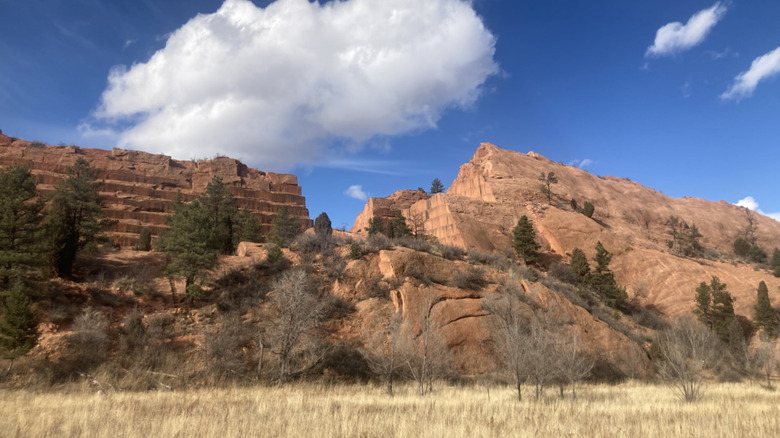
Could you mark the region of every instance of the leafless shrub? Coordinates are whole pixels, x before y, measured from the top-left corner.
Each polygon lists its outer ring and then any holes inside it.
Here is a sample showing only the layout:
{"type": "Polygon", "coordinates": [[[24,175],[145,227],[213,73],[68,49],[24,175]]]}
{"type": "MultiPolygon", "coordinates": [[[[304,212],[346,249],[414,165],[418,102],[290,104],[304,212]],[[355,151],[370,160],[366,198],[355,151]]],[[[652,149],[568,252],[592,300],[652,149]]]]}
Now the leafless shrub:
{"type": "Polygon", "coordinates": [[[578,283],[578,278],[569,265],[557,263],[553,263],[549,268],[548,275],[553,278],[566,283],[574,285],[578,283]]]}
{"type": "Polygon", "coordinates": [[[425,240],[420,238],[406,237],[392,239],[395,245],[404,247],[418,251],[423,252],[431,253],[433,250],[431,243],[425,240]]]}
{"type": "Polygon", "coordinates": [[[488,253],[482,252],[475,250],[468,250],[466,256],[468,261],[471,263],[486,265],[490,266],[493,265],[499,265],[507,260],[503,255],[495,253],[488,253]]]}
{"type": "Polygon", "coordinates": [[[329,247],[331,242],[330,238],[324,235],[320,236],[315,234],[303,233],[295,237],[291,247],[301,254],[316,254],[329,247]]]}
{"type": "Polygon", "coordinates": [[[418,393],[421,397],[433,389],[433,381],[446,374],[451,366],[451,356],[439,327],[432,318],[431,311],[434,304],[433,296],[429,294],[424,299],[418,308],[413,310],[418,314],[411,318],[407,318],[401,329],[401,338],[399,350],[403,362],[410,378],[416,382],[418,387],[418,393]],[[419,327],[412,326],[411,321],[419,321],[419,327]]]}
{"type": "Polygon", "coordinates": [[[358,288],[359,297],[362,299],[376,298],[389,299],[389,289],[380,274],[375,276],[367,277],[362,280],[358,288]]]}
{"type": "Polygon", "coordinates": [[[275,309],[275,314],[271,324],[266,327],[266,334],[271,353],[277,356],[278,381],[285,382],[309,365],[306,356],[312,351],[307,351],[313,342],[312,336],[315,329],[325,317],[325,310],[321,299],[321,295],[306,273],[300,269],[285,271],[274,283],[272,288],[275,292],[272,298],[272,303],[275,309]]]}
{"type": "Polygon", "coordinates": [[[686,316],[678,319],[671,328],[660,333],[657,340],[659,353],[663,360],[660,370],[661,376],[672,383],[682,400],[689,402],[697,402],[702,396],[702,377],[705,369],[712,366],[719,348],[718,340],[709,329],[691,318],[686,316]]]}
{"type": "MultiPolygon", "coordinates": [[[[561,332],[554,338],[555,352],[554,364],[560,379],[567,382],[570,386],[572,399],[576,399],[576,383],[587,377],[591,372],[594,366],[594,361],[582,352],[578,332],[572,329],[569,333],[561,332]]],[[[561,386],[561,394],[563,397],[563,389],[561,386]]]]}
{"type": "Polygon", "coordinates": [[[468,268],[457,272],[454,277],[454,284],[457,288],[476,291],[478,291],[488,284],[484,276],[484,272],[480,269],[474,266],[469,266],[468,268]]]}
{"type": "Polygon", "coordinates": [[[73,332],[68,339],[69,349],[67,356],[74,371],[85,372],[103,362],[107,359],[110,340],[107,332],[108,324],[108,320],[104,314],[92,308],[86,308],[82,314],[75,319],[73,327],[73,332]]]}
{"type": "Polygon", "coordinates": [[[341,278],[346,267],[346,262],[340,254],[330,249],[322,251],[321,260],[324,273],[330,278],[335,280],[341,278]]]}
{"type": "Polygon", "coordinates": [[[384,317],[378,317],[373,330],[364,330],[364,343],[366,351],[365,356],[372,372],[384,380],[387,395],[394,395],[394,380],[403,364],[400,352],[402,320],[400,313],[384,317]]]}
{"type": "Polygon", "coordinates": [[[256,362],[254,355],[257,330],[250,324],[236,317],[225,320],[217,329],[207,330],[205,338],[205,351],[208,369],[212,378],[217,381],[250,379],[256,362]]]}
{"type": "Polygon", "coordinates": [[[450,245],[438,244],[433,252],[438,252],[442,257],[448,260],[459,260],[465,257],[466,253],[465,250],[457,246],[450,245]]]}
{"type": "Polygon", "coordinates": [[[777,340],[762,336],[757,343],[749,357],[749,369],[754,375],[766,377],[765,389],[774,390],[771,380],[772,374],[778,369],[778,363],[776,358],[775,351],[777,340]]]}
{"type": "Polygon", "coordinates": [[[377,252],[383,250],[387,250],[392,248],[392,244],[391,240],[382,234],[378,233],[368,237],[365,242],[365,252],[370,253],[377,252]]]}

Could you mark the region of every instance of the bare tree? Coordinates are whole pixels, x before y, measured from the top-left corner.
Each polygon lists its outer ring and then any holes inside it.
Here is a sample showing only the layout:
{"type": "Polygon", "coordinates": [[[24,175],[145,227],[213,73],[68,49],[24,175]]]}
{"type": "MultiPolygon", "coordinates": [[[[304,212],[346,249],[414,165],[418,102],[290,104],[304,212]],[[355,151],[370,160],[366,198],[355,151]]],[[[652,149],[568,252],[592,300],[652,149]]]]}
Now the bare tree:
{"type": "Polygon", "coordinates": [[[777,341],[763,336],[758,342],[749,357],[749,363],[751,371],[758,375],[759,374],[766,378],[766,388],[771,390],[773,387],[771,381],[772,372],[776,370],[778,365],[775,353],[776,342],[777,341]]]}
{"type": "Polygon", "coordinates": [[[519,295],[523,293],[520,288],[510,286],[505,288],[504,294],[493,296],[485,301],[484,307],[494,316],[492,331],[496,349],[502,357],[504,364],[513,378],[517,392],[518,400],[522,400],[522,385],[526,378],[529,359],[527,355],[527,342],[528,326],[526,318],[520,312],[522,305],[519,295]]]}
{"type": "Polygon", "coordinates": [[[374,329],[365,331],[366,358],[373,373],[384,379],[386,386],[386,391],[389,395],[393,395],[394,391],[393,385],[395,377],[402,365],[400,350],[402,319],[400,313],[396,313],[386,317],[378,317],[374,329]]]}
{"type": "Polygon", "coordinates": [[[410,212],[409,220],[411,231],[413,237],[419,239],[426,239],[425,228],[425,212],[412,213],[410,212]]]}
{"type": "MultiPolygon", "coordinates": [[[[572,329],[569,334],[560,332],[555,339],[555,364],[559,377],[570,384],[572,399],[576,399],[576,383],[580,381],[589,375],[594,365],[594,361],[582,352],[581,346],[579,338],[579,334],[576,330],[572,329]]],[[[561,386],[561,394],[563,397],[563,389],[561,386]]]]}
{"type": "Polygon", "coordinates": [[[718,348],[719,341],[708,328],[686,315],[678,319],[672,327],[660,333],[657,341],[661,355],[664,361],[660,371],[662,376],[673,384],[682,399],[687,402],[694,402],[700,399],[702,395],[702,375],[705,369],[712,365],[718,348]]]}
{"type": "Polygon", "coordinates": [[[557,369],[555,362],[556,356],[553,352],[555,347],[555,339],[550,329],[550,325],[545,323],[538,318],[534,318],[530,323],[524,339],[520,341],[525,343],[526,362],[528,379],[535,385],[535,397],[537,401],[541,399],[546,384],[551,380],[556,377],[557,369]]]}
{"type": "Polygon", "coordinates": [[[267,329],[270,351],[277,356],[278,374],[279,381],[286,382],[294,373],[292,367],[295,362],[305,362],[301,359],[307,355],[306,341],[313,341],[311,336],[325,315],[325,310],[317,289],[303,269],[295,269],[284,272],[272,285],[275,292],[272,301],[278,316],[267,329]]]}
{"type": "Polygon", "coordinates": [[[433,381],[446,370],[451,361],[450,353],[438,325],[433,319],[431,313],[435,302],[433,294],[427,293],[418,308],[414,310],[417,314],[411,318],[407,317],[402,327],[402,334],[399,351],[411,378],[418,384],[418,393],[421,397],[427,392],[432,390],[433,381]],[[419,321],[419,326],[415,325],[415,321],[419,321]]]}

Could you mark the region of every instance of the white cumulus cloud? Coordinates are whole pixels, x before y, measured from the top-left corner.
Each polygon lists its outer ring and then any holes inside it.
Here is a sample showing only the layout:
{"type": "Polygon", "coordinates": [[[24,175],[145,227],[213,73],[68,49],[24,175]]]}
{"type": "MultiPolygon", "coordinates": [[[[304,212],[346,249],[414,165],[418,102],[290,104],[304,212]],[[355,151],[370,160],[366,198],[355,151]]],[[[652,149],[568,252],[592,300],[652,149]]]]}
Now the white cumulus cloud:
{"type": "Polygon", "coordinates": [[[731,87],[720,96],[721,99],[737,99],[751,96],[760,81],[776,75],[780,73],[780,46],[772,51],[755,59],[752,63],[749,70],[741,73],[736,77],[731,87]]]}
{"type": "Polygon", "coordinates": [[[727,10],[727,6],[720,1],[710,8],[699,11],[692,15],[686,24],[679,22],[672,22],[665,25],[658,29],[655,37],[654,44],[647,49],[645,56],[666,56],[673,55],[691,48],[701,43],[706,37],[710,31],[723,17],[727,10]]]}
{"type": "Polygon", "coordinates": [[[434,127],[444,111],[453,107],[467,107],[475,102],[486,79],[500,70],[494,58],[495,39],[467,0],[351,0],[322,3],[305,0],[278,0],[262,9],[248,0],[227,0],[215,13],[198,15],[168,36],[165,46],[145,62],[111,70],[106,88],[91,123],[107,125],[119,130],[119,146],[166,153],[181,158],[223,153],[267,169],[288,169],[298,163],[312,163],[334,148],[353,151],[372,137],[390,136],[434,127]]]}
{"type": "Polygon", "coordinates": [[[359,200],[364,201],[368,199],[368,193],[364,192],[361,185],[352,185],[343,193],[350,197],[359,200]]]}
{"type": "Polygon", "coordinates": [[[752,196],[748,196],[738,201],[735,205],[743,207],[774,219],[780,222],[780,212],[776,213],[766,213],[759,208],[759,204],[752,196]]]}

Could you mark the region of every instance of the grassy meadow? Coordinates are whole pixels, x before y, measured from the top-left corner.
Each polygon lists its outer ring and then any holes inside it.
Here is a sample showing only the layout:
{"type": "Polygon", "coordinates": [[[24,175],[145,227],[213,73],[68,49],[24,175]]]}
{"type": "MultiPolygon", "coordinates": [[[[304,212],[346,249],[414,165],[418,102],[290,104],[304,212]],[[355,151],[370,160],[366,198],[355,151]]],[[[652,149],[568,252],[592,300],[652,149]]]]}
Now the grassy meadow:
{"type": "Polygon", "coordinates": [[[769,391],[755,384],[721,384],[709,386],[703,400],[694,404],[681,403],[670,387],[628,382],[620,385],[583,385],[576,401],[557,398],[557,391],[550,387],[541,402],[534,401],[532,388],[527,388],[521,403],[510,388],[478,385],[463,387],[440,386],[431,394],[419,398],[411,385],[400,387],[395,396],[387,396],[380,386],[300,384],[271,387],[250,387],[223,389],[201,389],[177,392],[98,392],[77,390],[53,392],[0,391],[0,435],[7,437],[242,437],[257,436],[324,437],[358,436],[369,437],[486,437],[509,436],[547,437],[588,437],[611,436],[642,437],[780,437],[780,391],[769,391]]]}

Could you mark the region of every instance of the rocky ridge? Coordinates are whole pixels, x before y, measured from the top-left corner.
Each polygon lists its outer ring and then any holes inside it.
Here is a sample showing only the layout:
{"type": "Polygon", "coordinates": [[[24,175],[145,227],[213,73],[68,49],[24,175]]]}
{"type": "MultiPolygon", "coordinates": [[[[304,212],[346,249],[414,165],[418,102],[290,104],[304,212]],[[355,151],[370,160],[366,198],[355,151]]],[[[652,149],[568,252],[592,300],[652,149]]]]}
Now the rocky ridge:
{"type": "Polygon", "coordinates": [[[207,160],[191,161],[174,160],[170,156],[116,148],[109,150],[83,148],[76,146],[50,146],[6,136],[0,130],[0,166],[28,166],[36,179],[39,191],[44,195],[51,192],[77,158],[84,158],[96,169],[102,185],[100,191],[105,200],[105,212],[108,218],[118,221],[107,233],[121,247],[131,247],[137,243],[138,235],[142,227],[149,227],[155,236],[165,227],[164,218],[169,212],[170,202],[179,191],[185,201],[193,199],[203,192],[213,176],[220,176],[235,198],[238,208],[247,208],[255,214],[261,224],[263,233],[270,231],[272,220],[281,206],[286,206],[291,215],[299,218],[307,228],[312,225],[302,192],[295,175],[258,171],[233,158],[221,157],[207,160]]]}
{"type": "MultiPolygon", "coordinates": [[[[484,142],[469,162],[461,166],[458,176],[446,192],[413,203],[407,207],[399,206],[407,218],[423,217],[425,232],[443,243],[484,251],[502,251],[511,247],[511,232],[520,216],[527,215],[534,222],[547,262],[567,262],[572,250],[578,246],[591,258],[598,240],[615,255],[611,266],[619,283],[627,287],[630,295],[637,295],[643,304],[653,306],[669,315],[688,312],[692,307],[694,290],[699,283],[716,276],[729,285],[729,290],[737,299],[735,306],[737,313],[750,318],[756,298],[756,287],[761,280],[766,282],[776,301],[780,281],[768,272],[729,258],[733,242],[747,226],[746,209],[722,201],[714,202],[689,197],[673,198],[626,179],[593,175],[584,170],[551,161],[534,152],[525,154],[503,149],[484,142]],[[703,235],[701,242],[710,254],[707,258],[687,258],[671,254],[666,244],[668,240],[666,221],[673,214],[689,225],[695,224],[703,235]],[[560,182],[552,186],[553,201],[550,206],[539,190],[539,174],[553,171],[560,182]],[[570,199],[575,199],[581,208],[586,200],[596,206],[592,220],[571,208],[570,199]]],[[[780,223],[768,217],[754,213],[757,241],[769,254],[774,247],[780,247],[780,223]]],[[[356,220],[354,230],[379,210],[368,206],[385,204],[380,198],[373,198],[356,220]]]]}

